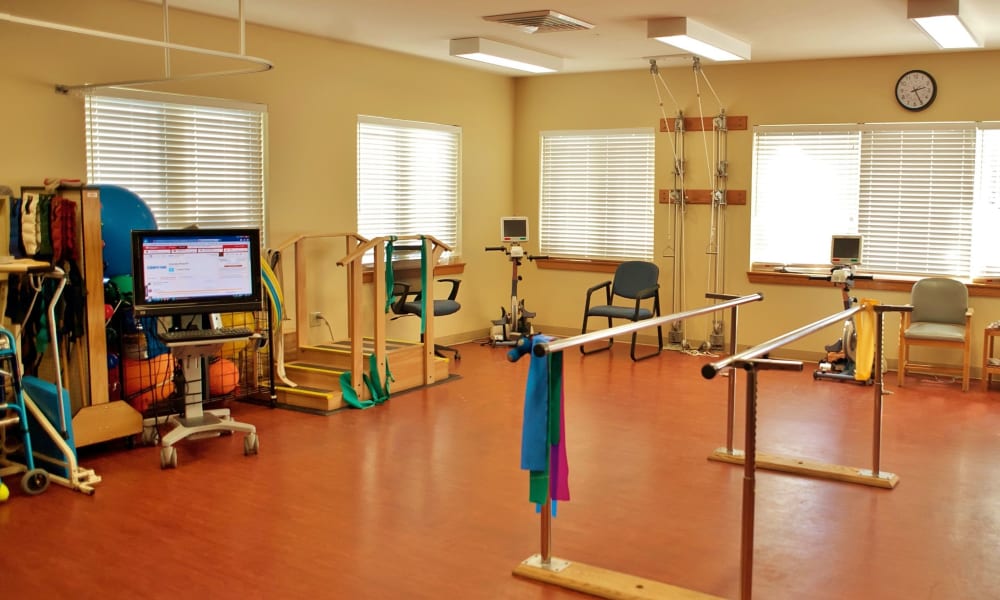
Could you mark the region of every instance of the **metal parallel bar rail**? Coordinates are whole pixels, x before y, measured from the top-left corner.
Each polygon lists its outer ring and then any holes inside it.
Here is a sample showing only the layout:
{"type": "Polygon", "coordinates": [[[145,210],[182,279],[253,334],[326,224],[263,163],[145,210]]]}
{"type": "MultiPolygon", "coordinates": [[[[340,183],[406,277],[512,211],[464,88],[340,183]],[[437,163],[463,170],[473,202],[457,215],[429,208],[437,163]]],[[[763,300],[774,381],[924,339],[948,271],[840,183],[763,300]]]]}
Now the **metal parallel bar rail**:
{"type": "Polygon", "coordinates": [[[714,305],[629,323],[548,342],[536,343],[533,348],[534,354],[539,357],[588,343],[652,327],[659,326],[686,319],[695,316],[706,314],[752,302],[763,300],[763,295],[759,292],[735,298],[714,305]]]}
{"type": "MultiPolygon", "coordinates": [[[[540,508],[540,553],[527,559],[515,570],[515,574],[548,582],[575,590],[588,589],[593,593],[607,597],[617,597],[624,592],[605,580],[609,573],[616,580],[617,573],[594,567],[588,567],[587,576],[580,574],[569,574],[574,563],[552,557],[552,499],[547,499],[540,508]],[[595,589],[605,590],[613,588],[615,595],[606,595],[602,592],[594,592],[595,589]]],[[[533,353],[539,357],[598,340],[686,319],[695,316],[731,309],[731,352],[735,352],[738,306],[764,299],[761,293],[739,296],[717,293],[707,293],[706,298],[723,301],[714,305],[600,330],[554,341],[535,343],[533,353]]],[[[672,594],[682,593],[695,594],[699,597],[710,598],[710,596],[652,581],[637,579],[633,576],[629,576],[630,585],[654,586],[658,589],[670,588],[672,594]]],[[[729,389],[730,399],[734,394],[735,378],[731,378],[729,389]]],[[[518,357],[508,354],[509,360],[514,361],[518,357]]]]}
{"type": "MultiPolygon", "coordinates": [[[[748,374],[746,389],[744,470],[742,500],[740,568],[740,600],[750,600],[752,596],[753,550],[755,510],[755,473],[757,464],[756,431],[758,370],[803,370],[802,361],[764,359],[760,357],[778,348],[852,316],[863,308],[855,306],[804,326],[721,360],[702,366],[702,376],[709,380],[723,370],[734,367],[742,367],[748,374]]],[[[880,477],[879,466],[883,388],[882,355],[883,316],[885,312],[905,312],[913,309],[907,306],[875,305],[876,321],[874,368],[875,382],[875,424],[873,430],[873,477],[880,477]]],[[[728,431],[731,437],[731,423],[728,431]]],[[[730,438],[729,450],[732,451],[730,438]]]]}

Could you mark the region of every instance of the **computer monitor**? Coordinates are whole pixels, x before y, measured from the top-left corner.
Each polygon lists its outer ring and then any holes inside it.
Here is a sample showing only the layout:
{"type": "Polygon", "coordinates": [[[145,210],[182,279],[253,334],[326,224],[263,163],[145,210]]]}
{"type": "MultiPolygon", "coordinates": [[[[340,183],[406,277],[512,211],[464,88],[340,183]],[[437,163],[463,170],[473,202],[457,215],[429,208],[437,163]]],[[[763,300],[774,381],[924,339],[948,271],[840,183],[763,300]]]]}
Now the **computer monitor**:
{"type": "Polygon", "coordinates": [[[528,217],[507,216],[501,218],[501,242],[528,242],[528,217]]]}
{"type": "Polygon", "coordinates": [[[862,236],[858,235],[833,235],[831,245],[831,264],[835,266],[851,266],[860,265],[862,261],[862,236]]]}
{"type": "Polygon", "coordinates": [[[228,228],[133,231],[131,239],[134,286],[134,309],[136,316],[159,316],[204,315],[211,313],[257,311],[262,307],[260,235],[258,229],[228,228]]]}

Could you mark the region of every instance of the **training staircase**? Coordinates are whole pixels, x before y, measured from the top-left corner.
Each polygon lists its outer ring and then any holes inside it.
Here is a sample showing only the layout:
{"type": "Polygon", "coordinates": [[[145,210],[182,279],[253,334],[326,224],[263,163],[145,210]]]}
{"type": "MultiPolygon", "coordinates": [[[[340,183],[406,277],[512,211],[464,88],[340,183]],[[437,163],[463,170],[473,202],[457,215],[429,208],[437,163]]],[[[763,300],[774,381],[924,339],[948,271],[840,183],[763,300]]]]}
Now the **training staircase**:
{"type": "MultiPolygon", "coordinates": [[[[285,371],[288,379],[298,385],[292,387],[279,382],[276,386],[277,400],[279,404],[312,411],[325,412],[336,410],[347,406],[342,397],[340,378],[343,373],[351,370],[352,359],[350,339],[331,343],[293,348],[286,347],[285,371]]],[[[390,390],[393,394],[425,385],[422,368],[424,347],[422,343],[386,340],[387,361],[394,380],[390,384],[390,390]]],[[[432,367],[435,381],[442,381],[449,376],[449,359],[436,356],[432,367]]],[[[368,374],[369,359],[374,350],[374,341],[370,338],[363,338],[364,370],[368,374]]],[[[365,388],[360,396],[362,400],[371,399],[371,393],[365,388]]]]}

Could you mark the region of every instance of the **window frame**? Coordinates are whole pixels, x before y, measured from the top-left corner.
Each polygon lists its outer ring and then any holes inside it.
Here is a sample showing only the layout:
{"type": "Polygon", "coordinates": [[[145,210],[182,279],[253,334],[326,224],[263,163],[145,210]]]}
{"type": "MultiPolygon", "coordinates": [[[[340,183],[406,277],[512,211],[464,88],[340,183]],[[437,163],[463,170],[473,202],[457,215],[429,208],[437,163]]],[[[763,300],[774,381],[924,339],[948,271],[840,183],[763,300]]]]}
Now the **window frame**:
{"type": "MultiPolygon", "coordinates": [[[[539,253],[554,258],[538,264],[551,267],[574,265],[589,270],[606,270],[626,260],[655,260],[655,209],[656,203],[655,164],[656,133],[652,127],[588,130],[553,130],[539,132],[539,197],[537,234],[539,239],[539,253]],[[593,160],[595,151],[607,154],[614,138],[640,140],[642,149],[627,149],[635,155],[624,158],[642,160],[641,164],[628,167],[642,171],[640,184],[630,184],[639,191],[623,189],[625,201],[615,199],[616,188],[600,190],[616,177],[636,177],[634,172],[610,168],[595,173],[594,163],[554,165],[547,160],[593,160]],[[580,213],[579,196],[604,201],[603,214],[586,216],[585,229],[552,229],[555,223],[565,223],[580,213]],[[607,212],[640,198],[643,203],[621,216],[622,223],[616,229],[620,234],[617,238],[604,235],[607,228],[594,226],[587,223],[607,222],[607,212]],[[626,229],[635,222],[627,220],[637,216],[644,218],[640,244],[631,243],[635,238],[634,232],[626,229]],[[585,147],[568,148],[564,154],[558,154],[558,146],[574,144],[581,139],[585,147]],[[554,168],[556,179],[547,179],[554,168]],[[596,245],[588,239],[601,240],[596,245]],[[603,141],[603,148],[598,146],[597,141],[603,141]],[[570,241],[580,237],[582,241],[570,241]]],[[[597,157],[604,167],[614,167],[614,156],[597,157]]]]}
{"type": "MultiPolygon", "coordinates": [[[[160,228],[177,228],[194,224],[206,227],[255,227],[265,240],[267,218],[267,134],[268,114],[267,105],[226,99],[121,88],[103,88],[87,93],[85,105],[85,144],[88,181],[97,184],[121,185],[135,192],[150,206],[160,228]],[[157,157],[161,167],[155,180],[101,175],[102,171],[138,171],[158,161],[134,159],[142,153],[134,151],[103,166],[99,166],[102,153],[114,158],[115,151],[124,152],[130,145],[112,140],[121,133],[109,133],[105,143],[100,140],[104,133],[93,133],[95,128],[104,127],[95,121],[103,118],[107,127],[128,125],[127,120],[137,121],[130,134],[143,129],[137,117],[141,112],[169,122],[159,127],[161,140],[149,133],[148,147],[156,149],[145,157],[157,157]],[[181,114],[190,110],[210,120],[211,125],[186,138],[184,142],[164,142],[168,128],[182,123],[181,114]],[[179,158],[178,150],[187,150],[194,138],[204,149],[205,156],[196,168],[186,168],[191,162],[189,158],[179,158]],[[113,111],[116,104],[123,110],[132,109],[136,116],[117,120],[111,114],[97,115],[100,110],[113,111]],[[230,152],[243,152],[247,159],[223,163],[218,162],[216,156],[230,152]],[[229,132],[245,144],[217,143],[219,132],[228,133],[224,126],[230,124],[229,132]],[[170,210],[169,205],[180,202],[191,205],[170,210]],[[224,190],[227,184],[238,190],[238,195],[224,190]],[[210,166],[208,177],[203,174],[204,164],[210,166]],[[165,166],[169,160],[182,167],[165,166]],[[93,106],[95,102],[109,101],[103,106],[93,106]],[[245,177],[234,177],[232,173],[245,173],[245,177]],[[185,213],[193,214],[193,218],[183,218],[185,213]],[[199,194],[198,188],[208,190],[199,194]]],[[[199,127],[190,119],[183,123],[185,127],[199,127]]]]}
{"type": "MultiPolygon", "coordinates": [[[[855,229],[832,233],[864,233],[863,228],[874,226],[866,214],[875,205],[883,219],[891,215],[889,204],[910,202],[903,208],[918,207],[920,202],[934,206],[935,202],[922,198],[951,198],[967,203],[966,210],[978,211],[977,206],[983,203],[984,168],[982,162],[984,131],[997,128],[997,124],[962,122],[939,123],[892,123],[825,125],[775,125],[754,127],[752,189],[750,271],[772,271],[792,266],[808,270],[829,268],[828,260],[782,261],[761,260],[758,220],[767,203],[762,201],[760,172],[761,140],[771,134],[788,134],[857,132],[857,207],[854,211],[855,229]],[[886,183],[903,177],[907,169],[926,168],[926,172],[916,171],[897,189],[883,187],[886,183]],[[873,155],[869,152],[873,141],[888,139],[894,144],[873,155]],[[887,157],[900,164],[883,164],[887,157]]],[[[914,248],[934,242],[943,243],[951,240],[949,227],[966,232],[970,239],[962,251],[975,254],[977,241],[973,237],[980,219],[956,225],[950,222],[936,223],[928,210],[927,216],[904,215],[895,220],[910,220],[895,235],[883,236],[900,238],[902,246],[897,250],[883,244],[883,252],[911,252],[899,256],[896,263],[913,265],[914,248]],[[918,237],[921,229],[940,233],[940,238],[918,237]],[[910,232],[914,237],[903,239],[910,232]]],[[[930,269],[883,268],[876,254],[860,271],[891,278],[910,280],[928,275],[951,276],[977,281],[996,274],[976,268],[975,255],[968,262],[968,268],[961,268],[961,263],[924,258],[921,267],[930,269]],[[949,268],[939,268],[937,264],[947,264],[949,268]]],[[[1000,136],[995,136],[993,151],[993,182],[1000,181],[1000,136]]],[[[1000,206],[991,215],[992,230],[1000,224],[1000,206]]],[[[866,255],[872,257],[869,238],[876,244],[879,239],[869,234],[866,238],[866,255]]],[[[1000,199],[1000,190],[994,190],[994,198],[1000,199]]]]}
{"type": "MultiPolygon", "coordinates": [[[[462,206],[463,202],[462,173],[463,129],[459,126],[358,114],[356,124],[357,178],[356,215],[357,233],[368,238],[386,235],[432,235],[453,248],[445,253],[441,257],[446,261],[459,260],[462,252],[462,206]],[[376,227],[377,221],[369,221],[373,225],[366,225],[363,221],[362,203],[365,202],[366,170],[373,176],[382,175],[369,165],[364,165],[366,152],[381,149],[371,148],[366,151],[362,147],[369,126],[397,135],[393,143],[400,146],[394,150],[407,161],[397,167],[402,173],[387,174],[393,178],[398,196],[387,201],[397,205],[389,208],[398,209],[399,204],[409,207],[413,214],[417,214],[417,207],[426,210],[427,206],[421,205],[409,196],[423,192],[438,193],[452,198],[438,212],[451,217],[441,227],[420,225],[418,219],[411,220],[416,224],[391,231],[384,227],[376,227]],[[429,170],[416,168],[428,158],[425,154],[412,151],[423,144],[433,145],[433,138],[442,135],[436,141],[441,144],[450,138],[452,145],[446,151],[451,160],[445,165],[451,176],[450,181],[421,182],[412,176],[418,173],[427,175],[429,170]],[[453,236],[446,230],[451,227],[453,236]]],[[[419,253],[400,252],[395,257],[403,260],[419,258],[419,253]]],[[[362,262],[369,265],[373,259],[368,255],[362,262]]]]}

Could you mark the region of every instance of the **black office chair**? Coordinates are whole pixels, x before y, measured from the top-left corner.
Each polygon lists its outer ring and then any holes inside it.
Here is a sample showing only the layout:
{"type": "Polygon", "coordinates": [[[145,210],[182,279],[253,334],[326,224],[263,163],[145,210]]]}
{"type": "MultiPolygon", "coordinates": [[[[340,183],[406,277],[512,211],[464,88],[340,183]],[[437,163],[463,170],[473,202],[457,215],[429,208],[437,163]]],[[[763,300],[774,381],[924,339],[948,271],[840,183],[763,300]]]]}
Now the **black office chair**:
{"type": "MultiPolygon", "coordinates": [[[[422,291],[410,291],[411,284],[403,282],[395,282],[392,291],[394,301],[391,306],[391,310],[400,317],[405,316],[422,316],[422,291]],[[412,300],[407,299],[412,296],[412,300]]],[[[435,299],[432,313],[434,317],[450,315],[458,311],[462,307],[456,300],[461,280],[446,278],[437,281],[451,283],[451,289],[447,299],[435,299]]],[[[435,344],[435,355],[444,358],[444,352],[453,352],[456,360],[461,359],[458,349],[443,345],[435,344]]],[[[423,341],[423,333],[420,340],[423,341]]]]}
{"type": "MultiPolygon", "coordinates": [[[[634,322],[660,315],[658,268],[654,263],[640,261],[629,261],[620,264],[616,270],[613,281],[605,281],[588,289],[581,333],[587,333],[588,319],[592,317],[607,317],[608,328],[612,326],[612,319],[626,319],[634,322]],[[605,304],[592,306],[592,295],[601,289],[605,289],[605,304]],[[632,306],[613,305],[616,298],[634,301],[632,306]],[[652,307],[642,307],[643,301],[652,299],[652,307]]],[[[637,332],[632,332],[630,356],[634,362],[657,355],[662,351],[663,343],[662,327],[657,325],[658,345],[656,351],[637,358],[635,351],[637,332]]],[[[581,353],[589,354],[610,349],[614,339],[609,337],[607,346],[599,349],[585,351],[585,346],[580,346],[581,353]]]]}

